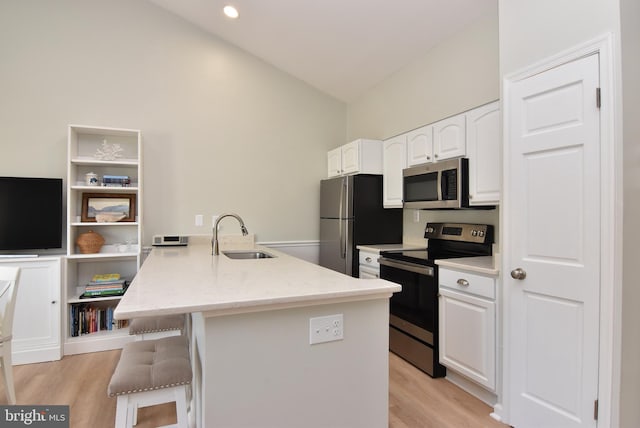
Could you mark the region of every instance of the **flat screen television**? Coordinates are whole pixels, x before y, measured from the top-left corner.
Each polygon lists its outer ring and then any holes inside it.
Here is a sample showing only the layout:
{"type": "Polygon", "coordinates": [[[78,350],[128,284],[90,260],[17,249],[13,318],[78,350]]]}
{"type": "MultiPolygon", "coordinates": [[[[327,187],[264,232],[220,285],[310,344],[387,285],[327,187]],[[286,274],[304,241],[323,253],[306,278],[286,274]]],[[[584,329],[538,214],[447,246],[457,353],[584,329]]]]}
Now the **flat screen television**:
{"type": "Polygon", "coordinates": [[[62,230],[63,212],[62,179],[56,178],[7,177],[0,177],[0,250],[36,250],[62,248],[62,230]]]}

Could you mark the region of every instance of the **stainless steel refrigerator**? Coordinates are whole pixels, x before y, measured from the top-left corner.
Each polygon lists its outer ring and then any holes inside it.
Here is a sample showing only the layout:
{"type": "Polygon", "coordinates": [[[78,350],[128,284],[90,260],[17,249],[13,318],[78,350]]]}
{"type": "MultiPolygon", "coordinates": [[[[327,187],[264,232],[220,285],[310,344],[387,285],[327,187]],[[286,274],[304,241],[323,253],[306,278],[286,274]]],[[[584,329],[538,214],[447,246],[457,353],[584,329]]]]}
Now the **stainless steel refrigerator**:
{"type": "Polygon", "coordinates": [[[356,246],[366,244],[390,244],[402,242],[402,209],[383,209],[383,183],[381,175],[361,174],[321,180],[320,193],[320,265],[355,277],[358,277],[358,255],[356,246]]]}

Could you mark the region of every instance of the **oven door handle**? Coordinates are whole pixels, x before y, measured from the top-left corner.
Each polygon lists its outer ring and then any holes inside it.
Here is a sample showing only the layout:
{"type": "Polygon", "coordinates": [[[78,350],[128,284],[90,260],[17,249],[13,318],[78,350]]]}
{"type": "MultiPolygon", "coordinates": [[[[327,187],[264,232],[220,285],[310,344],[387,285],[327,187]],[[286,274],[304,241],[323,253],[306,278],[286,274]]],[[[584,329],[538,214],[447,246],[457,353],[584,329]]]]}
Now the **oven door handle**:
{"type": "Polygon", "coordinates": [[[382,257],[378,259],[379,264],[390,267],[408,271],[428,276],[434,276],[434,271],[433,267],[416,265],[414,264],[401,261],[392,260],[382,257]]]}

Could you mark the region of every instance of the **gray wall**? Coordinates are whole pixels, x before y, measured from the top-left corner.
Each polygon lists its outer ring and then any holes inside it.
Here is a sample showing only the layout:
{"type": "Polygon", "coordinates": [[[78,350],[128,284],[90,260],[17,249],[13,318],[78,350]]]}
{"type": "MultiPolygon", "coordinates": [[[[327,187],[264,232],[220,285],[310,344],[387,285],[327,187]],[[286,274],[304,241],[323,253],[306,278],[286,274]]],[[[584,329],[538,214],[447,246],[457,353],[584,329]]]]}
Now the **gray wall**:
{"type": "MultiPolygon", "coordinates": [[[[238,212],[259,241],[318,239],[318,181],[325,176],[326,151],[346,141],[346,105],[145,1],[107,0],[3,0],[0,4],[0,94],[0,175],[66,177],[67,124],[133,128],[142,130],[144,150],[144,243],[148,245],[153,234],[182,233],[210,234],[211,215],[229,211],[238,212]],[[194,227],[194,214],[204,214],[206,227],[194,227]]],[[[236,233],[236,224],[224,222],[225,232],[236,233]]]]}
{"type": "Polygon", "coordinates": [[[637,402],[640,395],[640,323],[640,313],[638,309],[640,302],[640,288],[638,284],[638,242],[640,242],[640,161],[640,73],[640,3],[636,0],[622,0],[620,4],[621,8],[621,30],[623,106],[624,174],[624,242],[622,308],[623,321],[622,339],[621,390],[620,427],[638,426],[640,422],[640,407],[637,402]]]}

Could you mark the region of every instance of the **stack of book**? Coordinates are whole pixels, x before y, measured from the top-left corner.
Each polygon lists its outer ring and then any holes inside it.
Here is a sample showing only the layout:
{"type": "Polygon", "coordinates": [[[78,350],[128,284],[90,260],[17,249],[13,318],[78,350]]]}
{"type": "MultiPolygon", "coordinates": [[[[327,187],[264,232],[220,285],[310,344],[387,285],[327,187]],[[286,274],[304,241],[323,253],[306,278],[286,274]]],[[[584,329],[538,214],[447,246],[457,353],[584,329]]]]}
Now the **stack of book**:
{"type": "Polygon", "coordinates": [[[85,291],[79,298],[88,298],[105,297],[120,296],[124,294],[128,285],[128,282],[120,277],[120,274],[114,273],[110,274],[102,274],[94,275],[92,279],[85,287],[85,291]]]}
{"type": "Polygon", "coordinates": [[[131,182],[129,176],[119,175],[103,175],[102,182],[103,187],[129,187],[131,182]]]}

